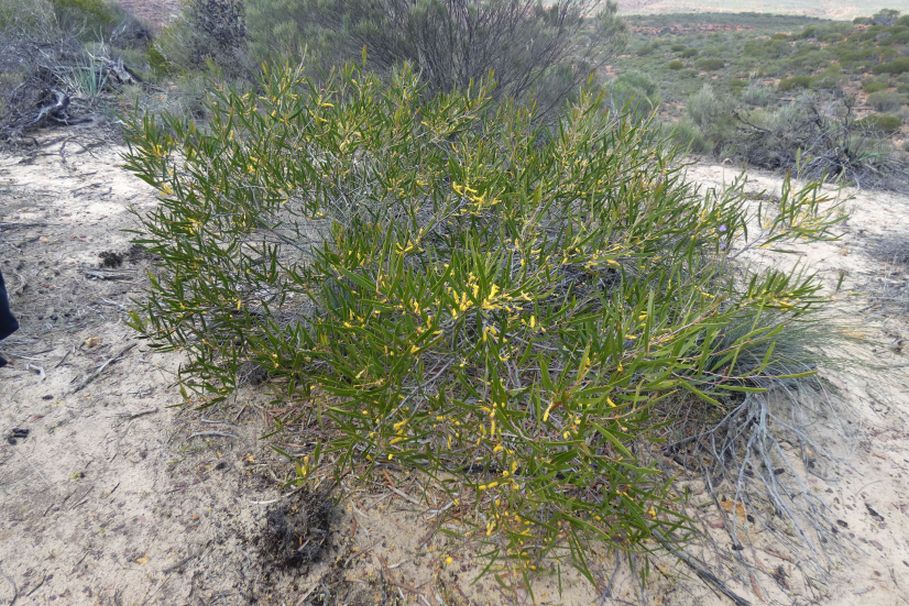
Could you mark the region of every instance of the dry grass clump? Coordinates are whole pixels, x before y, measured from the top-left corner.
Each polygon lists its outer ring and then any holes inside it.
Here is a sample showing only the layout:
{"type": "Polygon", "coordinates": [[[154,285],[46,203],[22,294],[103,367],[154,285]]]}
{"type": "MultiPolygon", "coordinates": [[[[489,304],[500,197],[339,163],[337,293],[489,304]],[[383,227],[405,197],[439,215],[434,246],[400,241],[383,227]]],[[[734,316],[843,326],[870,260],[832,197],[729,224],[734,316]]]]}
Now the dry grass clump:
{"type": "Polygon", "coordinates": [[[876,278],[872,292],[872,299],[886,308],[903,312],[909,312],[909,234],[899,234],[890,237],[878,239],[869,249],[869,254],[876,260],[884,264],[887,269],[885,274],[876,278]]]}

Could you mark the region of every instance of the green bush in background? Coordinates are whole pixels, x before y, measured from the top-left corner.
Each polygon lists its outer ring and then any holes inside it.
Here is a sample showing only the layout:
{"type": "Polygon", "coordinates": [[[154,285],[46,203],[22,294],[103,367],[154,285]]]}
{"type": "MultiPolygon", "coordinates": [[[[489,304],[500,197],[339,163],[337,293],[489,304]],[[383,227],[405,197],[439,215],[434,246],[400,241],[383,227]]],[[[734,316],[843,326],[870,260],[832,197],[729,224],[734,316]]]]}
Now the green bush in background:
{"type": "Polygon", "coordinates": [[[498,85],[492,95],[536,100],[540,114],[551,114],[624,45],[625,29],[616,16],[616,5],[606,0],[560,0],[546,4],[533,0],[429,0],[418,2],[407,0],[246,0],[189,0],[184,17],[161,33],[150,60],[160,73],[183,73],[203,69],[212,63],[227,77],[252,79],[261,64],[304,63],[312,76],[321,78],[333,68],[350,61],[364,61],[374,70],[387,73],[407,62],[422,74],[429,95],[461,88],[494,75],[498,85]]]}
{"type": "Polygon", "coordinates": [[[717,58],[706,58],[698,61],[697,66],[700,70],[705,71],[716,71],[722,69],[725,65],[725,61],[721,59],[717,58]]]}
{"type": "Polygon", "coordinates": [[[879,113],[869,115],[858,121],[858,126],[872,132],[879,133],[892,134],[897,132],[902,128],[903,120],[899,115],[879,113]]]}
{"type": "Polygon", "coordinates": [[[657,85],[652,78],[643,72],[635,71],[630,71],[622,74],[605,85],[608,106],[616,114],[622,113],[638,121],[646,120],[657,108],[661,102],[657,85]]]}
{"type": "Polygon", "coordinates": [[[875,79],[869,79],[863,83],[862,87],[865,92],[870,94],[875,93],[881,91],[887,90],[891,86],[886,82],[881,80],[875,79]]]}
{"type": "Polygon", "coordinates": [[[294,404],[316,446],[298,462],[299,480],[349,472],[364,479],[383,469],[413,472],[445,506],[446,526],[464,540],[488,543],[491,560],[525,573],[564,558],[590,576],[587,559],[595,545],[645,552],[683,538],[685,521],[677,504],[679,491],[656,463],[659,438],[692,421],[724,418],[734,396],[751,395],[809,368],[791,361],[778,344],[818,306],[817,284],[808,276],[772,269],[751,273],[731,263],[737,249],[828,237],[837,218],[814,183],[797,192],[787,183],[777,204],[754,208],[738,187],[704,193],[687,182],[674,154],[649,127],[602,112],[603,99],[584,92],[554,129],[534,126],[531,112],[508,102],[494,104],[486,84],[429,98],[412,71],[397,71],[387,85],[377,76],[348,68],[317,85],[293,70],[267,71],[256,95],[222,89],[207,102],[211,121],[204,130],[182,116],[138,119],[131,126],[127,166],[159,191],[160,205],[142,217],[137,241],[161,260],[132,322],[156,349],[184,351],[181,386],[216,400],[232,393],[250,364],[266,374],[278,400],[294,404]]]}
{"type": "Polygon", "coordinates": [[[787,92],[801,88],[811,88],[814,83],[814,79],[812,76],[804,75],[799,75],[781,79],[777,86],[778,90],[782,92],[787,92]]]}
{"type": "Polygon", "coordinates": [[[877,65],[872,68],[872,71],[877,74],[890,74],[894,75],[909,72],[909,57],[901,57],[888,62],[877,65]]]}
{"type": "Polygon", "coordinates": [[[760,107],[765,107],[769,105],[775,100],[773,92],[771,88],[757,81],[752,81],[741,91],[741,97],[744,102],[750,105],[760,107]]]}
{"type": "Polygon", "coordinates": [[[118,25],[123,18],[123,14],[121,10],[110,2],[103,0],[52,0],[53,12],[63,30],[74,31],[81,31],[83,37],[96,40],[110,34],[114,26],[118,25]]]}
{"type": "Polygon", "coordinates": [[[909,102],[909,98],[904,95],[894,91],[878,91],[870,94],[868,98],[868,103],[876,110],[880,112],[889,112],[898,111],[901,107],[909,102]]]}

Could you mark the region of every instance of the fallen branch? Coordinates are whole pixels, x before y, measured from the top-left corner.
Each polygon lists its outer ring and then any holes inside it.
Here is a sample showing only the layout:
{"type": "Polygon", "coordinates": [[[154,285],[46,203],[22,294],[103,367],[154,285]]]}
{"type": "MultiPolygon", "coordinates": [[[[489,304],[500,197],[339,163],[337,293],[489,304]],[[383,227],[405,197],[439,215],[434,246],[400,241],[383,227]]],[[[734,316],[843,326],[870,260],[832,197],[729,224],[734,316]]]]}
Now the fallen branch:
{"type": "Polygon", "coordinates": [[[155,408],[132,413],[119,413],[115,416],[129,421],[159,412],[159,408],[155,408]]]}
{"type": "Polygon", "coordinates": [[[106,361],[94,372],[85,378],[71,393],[75,394],[85,388],[89,384],[100,376],[103,371],[110,365],[117,361],[136,346],[136,343],[132,343],[125,347],[118,353],[106,361]]]}
{"type": "Polygon", "coordinates": [[[675,548],[669,540],[659,531],[655,531],[655,535],[665,549],[687,566],[704,582],[713,589],[727,598],[736,606],[751,606],[751,603],[737,594],[726,586],[718,577],[706,569],[703,565],[687,554],[675,548]]]}
{"type": "Polygon", "coordinates": [[[101,270],[89,269],[84,272],[87,277],[103,280],[132,280],[133,276],[123,273],[109,272],[101,270]]]}
{"type": "Polygon", "coordinates": [[[26,122],[22,127],[23,130],[40,126],[49,121],[60,122],[65,122],[69,119],[66,113],[71,101],[69,95],[57,89],[49,89],[44,96],[46,100],[44,105],[39,105],[37,115],[31,120],[26,122]]]}
{"type": "Polygon", "coordinates": [[[187,441],[191,440],[198,437],[217,437],[234,439],[238,439],[238,436],[232,433],[227,432],[209,431],[202,432],[197,432],[190,435],[187,439],[187,441]]]}

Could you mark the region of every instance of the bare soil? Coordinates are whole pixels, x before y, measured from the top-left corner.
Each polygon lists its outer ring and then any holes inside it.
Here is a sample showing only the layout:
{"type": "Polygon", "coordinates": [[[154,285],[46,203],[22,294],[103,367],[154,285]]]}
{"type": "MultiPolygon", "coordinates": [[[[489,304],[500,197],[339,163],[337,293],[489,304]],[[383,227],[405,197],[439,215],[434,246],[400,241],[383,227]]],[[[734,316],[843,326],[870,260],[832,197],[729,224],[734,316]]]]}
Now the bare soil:
{"type": "MultiPolygon", "coordinates": [[[[0,604],[531,604],[725,604],[687,568],[669,557],[658,562],[645,591],[637,588],[627,562],[605,553],[595,564],[603,584],[599,593],[576,575],[545,576],[536,583],[534,597],[504,590],[490,577],[474,583],[480,560],[436,531],[436,504],[408,477],[387,475],[373,487],[295,490],[282,483],[291,471],[268,437],[274,414],[255,388],[246,388],[226,404],[202,410],[184,406],[174,382],[180,354],[153,352],[124,323],[133,298],[140,295],[151,259],[130,245],[131,207],[140,211],[156,204],[150,189],[120,168],[120,148],[77,128],[42,134],[38,146],[0,154],[0,264],[23,329],[0,345],[12,365],[0,371],[0,604]]],[[[800,247],[799,261],[822,277],[835,298],[836,363],[821,370],[826,389],[806,398],[799,417],[817,446],[802,469],[804,489],[818,498],[827,532],[816,567],[807,564],[809,553],[773,511],[745,509],[728,489],[716,508],[698,484],[692,483],[692,511],[700,511],[709,535],[702,552],[712,573],[753,604],[909,605],[909,368],[904,347],[909,334],[905,308],[891,295],[909,280],[909,268],[879,254],[881,243],[909,239],[909,199],[886,192],[857,191],[849,204],[852,214],[841,241],[800,247]],[[740,550],[724,529],[723,513],[736,521],[746,541],[740,550]]],[[[693,166],[690,177],[710,187],[731,181],[739,171],[725,166],[693,166]]],[[[777,176],[753,173],[753,189],[772,192],[781,186],[777,176]]],[[[749,262],[778,263],[775,257],[759,256],[749,262]]],[[[799,461],[795,444],[785,454],[799,461]]]]}

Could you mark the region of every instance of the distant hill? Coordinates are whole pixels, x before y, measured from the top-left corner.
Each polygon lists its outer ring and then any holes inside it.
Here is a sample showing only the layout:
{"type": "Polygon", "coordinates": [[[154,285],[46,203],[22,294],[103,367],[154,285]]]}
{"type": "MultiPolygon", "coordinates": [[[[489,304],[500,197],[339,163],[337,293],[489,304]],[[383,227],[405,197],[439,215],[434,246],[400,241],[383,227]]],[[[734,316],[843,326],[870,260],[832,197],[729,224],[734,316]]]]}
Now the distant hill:
{"type": "Polygon", "coordinates": [[[760,1],[752,0],[618,0],[620,12],[626,14],[652,14],[706,12],[754,12],[809,16],[822,18],[850,20],[859,16],[868,16],[882,9],[889,8],[898,10],[902,13],[909,13],[909,0],[764,0],[760,1]]]}

